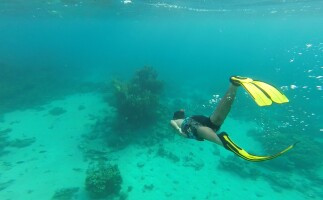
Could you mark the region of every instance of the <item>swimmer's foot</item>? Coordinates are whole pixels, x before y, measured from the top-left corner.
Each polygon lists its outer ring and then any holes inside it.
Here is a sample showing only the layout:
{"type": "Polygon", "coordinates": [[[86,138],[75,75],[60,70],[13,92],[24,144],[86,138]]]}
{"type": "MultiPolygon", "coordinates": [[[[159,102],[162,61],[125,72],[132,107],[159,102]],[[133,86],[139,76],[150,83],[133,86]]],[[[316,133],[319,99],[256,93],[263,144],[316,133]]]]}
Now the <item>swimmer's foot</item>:
{"type": "Polygon", "coordinates": [[[231,76],[229,80],[233,85],[238,86],[242,85],[244,83],[251,83],[253,80],[251,78],[239,76],[231,76]]]}

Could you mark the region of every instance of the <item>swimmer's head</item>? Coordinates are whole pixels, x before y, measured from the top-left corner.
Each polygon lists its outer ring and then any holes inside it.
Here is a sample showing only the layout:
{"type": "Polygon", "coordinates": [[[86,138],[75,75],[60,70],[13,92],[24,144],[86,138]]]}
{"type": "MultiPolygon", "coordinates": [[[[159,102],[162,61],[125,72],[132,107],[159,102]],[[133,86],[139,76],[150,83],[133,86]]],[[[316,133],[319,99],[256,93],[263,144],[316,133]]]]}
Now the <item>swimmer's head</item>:
{"type": "Polygon", "coordinates": [[[185,113],[184,109],[180,109],[179,111],[174,112],[173,116],[173,120],[182,119],[186,118],[185,117],[185,113]]]}

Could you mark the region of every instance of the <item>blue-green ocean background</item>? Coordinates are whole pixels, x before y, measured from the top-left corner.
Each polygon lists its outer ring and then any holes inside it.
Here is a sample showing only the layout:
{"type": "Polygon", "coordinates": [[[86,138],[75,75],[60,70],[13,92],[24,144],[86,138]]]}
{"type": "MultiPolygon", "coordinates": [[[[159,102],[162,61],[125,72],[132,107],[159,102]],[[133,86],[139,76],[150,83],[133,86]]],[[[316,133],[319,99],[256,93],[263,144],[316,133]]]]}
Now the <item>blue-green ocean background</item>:
{"type": "MultiPolygon", "coordinates": [[[[231,75],[240,75],[266,81],[280,88],[286,86],[284,92],[291,100],[287,107],[259,108],[247,96],[240,92],[231,114],[234,119],[243,114],[242,118],[257,121],[252,115],[259,116],[259,112],[265,112],[266,121],[282,120],[274,117],[284,115],[283,120],[293,124],[296,132],[317,141],[322,142],[322,104],[323,14],[323,1],[300,1],[296,0],[276,1],[257,1],[251,0],[233,1],[156,1],[134,0],[130,3],[112,0],[106,1],[49,1],[12,1],[0,0],[0,66],[1,88],[10,87],[18,87],[17,91],[2,97],[1,115],[21,109],[42,105],[68,94],[77,92],[78,90],[59,92],[66,89],[63,84],[71,82],[98,84],[98,87],[114,78],[129,79],[137,69],[146,66],[154,67],[165,84],[164,100],[180,98],[191,98],[202,99],[197,107],[207,104],[214,94],[223,95],[229,84],[228,80],[231,75]],[[53,71],[54,77],[41,77],[48,71],[53,71]],[[30,90],[36,98],[20,98],[28,95],[30,90]],[[39,85],[50,85],[43,92],[39,85]],[[287,118],[294,114],[297,120],[287,118]],[[50,80],[56,84],[51,85],[50,80]]],[[[305,197],[311,199],[323,199],[322,192],[305,197]]],[[[322,168],[315,168],[317,173],[321,173],[320,179],[317,183],[322,183],[322,168]]],[[[213,107],[200,111],[203,115],[212,111],[213,107]]]]}
{"type": "Polygon", "coordinates": [[[69,1],[33,1],[28,3],[19,1],[1,1],[1,32],[0,61],[7,66],[30,69],[36,68],[58,68],[70,75],[70,79],[82,79],[92,81],[106,81],[114,77],[130,78],[135,70],[143,66],[152,66],[156,68],[160,76],[168,85],[167,92],[174,94],[181,85],[208,92],[218,91],[223,93],[227,85],[228,77],[232,75],[246,75],[262,80],[270,80],[272,84],[280,86],[308,86],[309,89],[295,97],[293,104],[304,107],[304,95],[314,101],[306,104],[310,111],[320,110],[321,92],[316,87],[322,84],[321,78],[314,78],[321,75],[322,45],[322,27],[321,1],[241,1],[207,1],[173,2],[140,1],[127,4],[117,1],[91,1],[87,2],[69,1]],[[308,43],[311,47],[307,48],[308,43]]]}

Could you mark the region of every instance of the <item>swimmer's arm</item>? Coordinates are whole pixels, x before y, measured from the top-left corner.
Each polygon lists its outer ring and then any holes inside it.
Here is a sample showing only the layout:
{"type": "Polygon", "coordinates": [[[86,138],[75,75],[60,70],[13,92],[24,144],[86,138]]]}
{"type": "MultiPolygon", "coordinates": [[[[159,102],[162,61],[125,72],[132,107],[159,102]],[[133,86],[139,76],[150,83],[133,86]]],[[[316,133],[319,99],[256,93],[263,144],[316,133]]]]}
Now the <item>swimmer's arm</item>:
{"type": "Polygon", "coordinates": [[[177,133],[183,137],[187,137],[187,135],[183,133],[181,129],[174,120],[171,120],[170,123],[174,129],[175,128],[177,131],[177,133]]]}

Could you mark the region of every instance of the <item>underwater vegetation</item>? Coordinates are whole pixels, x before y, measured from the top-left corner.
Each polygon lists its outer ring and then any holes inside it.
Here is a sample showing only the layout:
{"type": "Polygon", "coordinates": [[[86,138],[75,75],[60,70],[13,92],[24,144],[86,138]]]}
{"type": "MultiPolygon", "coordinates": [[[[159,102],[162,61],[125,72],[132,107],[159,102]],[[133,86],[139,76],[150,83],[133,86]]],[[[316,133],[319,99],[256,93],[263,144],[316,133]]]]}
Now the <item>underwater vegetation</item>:
{"type": "Polygon", "coordinates": [[[150,67],[145,67],[138,70],[130,81],[124,82],[116,79],[112,81],[113,91],[113,95],[110,99],[109,103],[116,108],[117,112],[118,123],[117,126],[127,126],[132,129],[144,127],[155,121],[158,117],[158,113],[160,109],[160,97],[163,90],[163,82],[160,80],[158,80],[158,75],[154,68],[150,67]]]}
{"type": "Polygon", "coordinates": [[[101,198],[116,195],[118,195],[121,189],[122,179],[122,177],[119,170],[118,165],[108,164],[104,162],[98,162],[98,163],[94,165],[90,165],[87,171],[87,173],[85,183],[86,189],[89,193],[91,197],[96,198],[101,198]]]}
{"type": "Polygon", "coordinates": [[[84,137],[87,141],[85,144],[97,139],[101,140],[110,147],[116,149],[120,149],[125,147],[130,144],[140,144],[146,146],[150,146],[159,142],[161,138],[167,138],[169,127],[164,127],[164,122],[159,122],[168,119],[169,113],[165,107],[161,105],[161,95],[163,91],[164,85],[162,81],[158,79],[158,73],[151,67],[144,67],[138,70],[137,70],[133,77],[128,81],[113,80],[111,85],[112,91],[109,90],[107,96],[106,100],[108,104],[115,108],[105,116],[101,118],[95,118],[96,122],[92,126],[92,130],[86,135],[84,137]]]}

